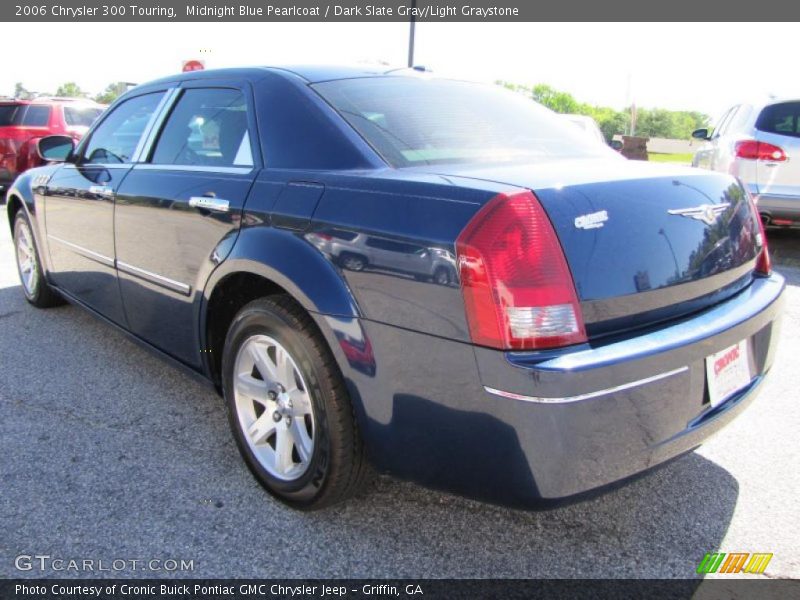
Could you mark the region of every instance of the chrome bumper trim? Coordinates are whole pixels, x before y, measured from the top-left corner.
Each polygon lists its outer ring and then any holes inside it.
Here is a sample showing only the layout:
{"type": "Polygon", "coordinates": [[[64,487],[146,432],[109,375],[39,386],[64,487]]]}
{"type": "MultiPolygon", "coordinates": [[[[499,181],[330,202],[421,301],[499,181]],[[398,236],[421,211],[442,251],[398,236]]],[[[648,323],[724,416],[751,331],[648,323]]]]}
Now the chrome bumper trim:
{"type": "Polygon", "coordinates": [[[568,403],[586,400],[622,391],[651,383],[688,371],[688,366],[684,366],[676,369],[649,377],[613,387],[574,396],[562,397],[539,397],[523,395],[500,390],[486,386],[484,388],[486,392],[505,398],[528,402],[541,403],[568,403]]]}

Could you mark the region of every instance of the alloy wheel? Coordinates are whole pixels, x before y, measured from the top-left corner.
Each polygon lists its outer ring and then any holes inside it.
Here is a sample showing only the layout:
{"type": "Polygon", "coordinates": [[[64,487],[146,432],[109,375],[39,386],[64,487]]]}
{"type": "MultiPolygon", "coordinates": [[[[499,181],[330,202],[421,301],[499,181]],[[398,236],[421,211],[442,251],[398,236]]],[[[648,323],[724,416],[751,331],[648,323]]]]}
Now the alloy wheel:
{"type": "Polygon", "coordinates": [[[20,221],[17,225],[15,238],[17,262],[21,281],[27,295],[30,297],[34,296],[38,283],[38,270],[35,247],[33,241],[33,236],[27,223],[20,221]]]}
{"type": "Polygon", "coordinates": [[[267,335],[253,335],[241,345],[235,361],[233,386],[237,419],[244,437],[257,460],[269,474],[278,479],[292,481],[299,478],[307,471],[313,455],[315,440],[315,422],[313,404],[305,381],[294,359],[281,343],[267,335]]]}

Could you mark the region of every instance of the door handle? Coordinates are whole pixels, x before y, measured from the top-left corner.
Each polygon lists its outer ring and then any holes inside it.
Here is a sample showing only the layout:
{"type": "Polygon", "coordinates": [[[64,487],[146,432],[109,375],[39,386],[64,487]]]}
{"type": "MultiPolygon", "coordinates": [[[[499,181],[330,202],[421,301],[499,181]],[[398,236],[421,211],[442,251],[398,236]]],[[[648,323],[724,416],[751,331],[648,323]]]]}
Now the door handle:
{"type": "Polygon", "coordinates": [[[189,206],[196,208],[200,208],[215,212],[226,213],[229,211],[230,201],[210,196],[195,196],[189,198],[189,206]]]}
{"type": "Polygon", "coordinates": [[[114,191],[112,187],[101,185],[94,185],[89,187],[89,193],[106,197],[114,196],[114,191]]]}

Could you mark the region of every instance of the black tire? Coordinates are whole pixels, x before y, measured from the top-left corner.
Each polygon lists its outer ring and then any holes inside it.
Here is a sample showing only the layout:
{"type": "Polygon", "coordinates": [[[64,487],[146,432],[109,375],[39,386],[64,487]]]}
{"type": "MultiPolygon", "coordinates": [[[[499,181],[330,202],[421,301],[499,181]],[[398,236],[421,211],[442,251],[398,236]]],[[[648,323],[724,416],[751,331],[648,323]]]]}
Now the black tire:
{"type": "Polygon", "coordinates": [[[449,285],[451,282],[450,273],[448,269],[444,267],[438,267],[434,275],[434,279],[435,283],[445,286],[449,285]]]}
{"type": "Polygon", "coordinates": [[[362,256],[351,253],[343,253],[340,258],[340,263],[342,267],[352,271],[363,271],[368,264],[366,259],[362,256]]]}
{"type": "Polygon", "coordinates": [[[372,474],[358,428],[354,411],[341,374],[332,354],[313,320],[293,299],[286,295],[278,295],[256,300],[248,304],[236,315],[227,334],[222,361],[223,390],[230,424],[239,450],[251,472],[269,493],[293,508],[304,510],[320,509],[347,499],[360,492],[371,479],[372,474]],[[304,380],[312,402],[314,415],[314,445],[312,455],[305,472],[295,480],[287,481],[275,477],[261,464],[248,443],[238,417],[234,392],[234,367],[240,349],[253,336],[268,336],[281,344],[289,353],[304,380]]]}
{"type": "Polygon", "coordinates": [[[31,224],[24,210],[20,209],[16,214],[14,221],[14,238],[15,258],[23,292],[27,301],[38,308],[47,308],[63,304],[64,300],[56,291],[51,288],[47,281],[43,271],[38,249],[33,236],[31,224]],[[25,238],[29,239],[31,252],[35,266],[35,271],[30,285],[26,285],[23,274],[18,247],[25,238]]]}

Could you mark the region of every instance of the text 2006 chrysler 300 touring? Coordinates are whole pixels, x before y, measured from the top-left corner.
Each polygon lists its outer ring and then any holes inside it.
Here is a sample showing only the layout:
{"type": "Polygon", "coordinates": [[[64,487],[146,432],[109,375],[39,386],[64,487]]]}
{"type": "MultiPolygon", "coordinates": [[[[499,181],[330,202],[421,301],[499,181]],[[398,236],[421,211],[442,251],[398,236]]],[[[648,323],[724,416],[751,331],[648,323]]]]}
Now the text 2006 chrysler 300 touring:
{"type": "Polygon", "coordinates": [[[38,151],[54,164],[28,171],[8,192],[8,209],[25,296],[40,308],[66,298],[117,326],[142,343],[212,382],[224,394],[235,439],[249,467],[270,493],[297,508],[319,508],[355,494],[373,470],[494,501],[521,504],[573,495],[627,477],[694,448],[740,413],[755,395],[773,361],[784,281],[771,270],[766,244],[752,201],[737,180],[722,174],[628,162],[528,99],[504,90],[402,70],[384,73],[342,68],[255,68],[188,73],[137,87],[115,102],[75,149],[70,138],[44,137],[38,151]]]}

